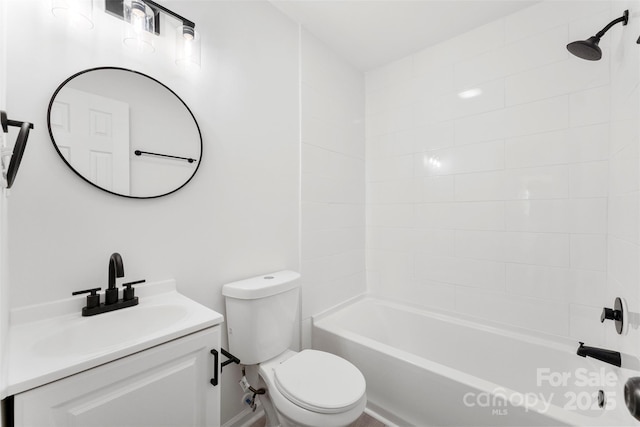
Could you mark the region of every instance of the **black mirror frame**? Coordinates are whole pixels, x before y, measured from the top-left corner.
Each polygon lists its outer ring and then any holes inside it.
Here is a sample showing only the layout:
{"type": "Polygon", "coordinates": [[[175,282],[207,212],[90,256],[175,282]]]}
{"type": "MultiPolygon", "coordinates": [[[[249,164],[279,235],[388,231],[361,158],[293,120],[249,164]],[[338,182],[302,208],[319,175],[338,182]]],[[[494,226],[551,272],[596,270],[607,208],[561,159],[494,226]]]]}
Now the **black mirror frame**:
{"type": "Polygon", "coordinates": [[[203,143],[201,130],[197,121],[192,111],[182,99],[174,91],[164,84],[156,79],[144,73],[137,71],[120,67],[108,66],[102,66],[83,70],[74,74],[62,82],[55,91],[51,97],[47,112],[47,125],[52,144],[60,157],[69,168],[78,176],[86,182],[102,191],[118,196],[133,199],[151,199],[166,196],[179,190],[189,183],[193,178],[199,169],[203,156],[203,143]],[[140,75],[153,81],[162,86],[177,98],[186,109],[192,118],[196,127],[200,141],[200,157],[196,163],[196,167],[191,176],[185,182],[175,189],[163,194],[148,196],[136,196],[126,195],[110,191],[95,184],[79,173],[65,158],[60,151],[55,141],[51,124],[51,110],[55,99],[57,95],[68,82],[81,75],[90,72],[99,70],[118,70],[125,71],[140,75]]]}

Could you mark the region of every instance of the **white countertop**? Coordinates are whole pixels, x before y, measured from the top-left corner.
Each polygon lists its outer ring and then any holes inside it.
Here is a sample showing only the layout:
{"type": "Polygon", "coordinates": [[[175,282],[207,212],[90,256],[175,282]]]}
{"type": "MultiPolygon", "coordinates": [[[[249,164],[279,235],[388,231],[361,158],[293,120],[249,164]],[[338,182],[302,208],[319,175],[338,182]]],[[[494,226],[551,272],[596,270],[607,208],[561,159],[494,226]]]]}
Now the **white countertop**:
{"type": "Polygon", "coordinates": [[[224,321],[222,315],[201,305],[177,292],[174,279],[134,286],[140,303],[135,306],[84,318],[80,312],[86,301],[86,294],[49,303],[12,310],[8,338],[8,374],[6,395],[10,396],[178,338],[219,324],[224,321]]]}

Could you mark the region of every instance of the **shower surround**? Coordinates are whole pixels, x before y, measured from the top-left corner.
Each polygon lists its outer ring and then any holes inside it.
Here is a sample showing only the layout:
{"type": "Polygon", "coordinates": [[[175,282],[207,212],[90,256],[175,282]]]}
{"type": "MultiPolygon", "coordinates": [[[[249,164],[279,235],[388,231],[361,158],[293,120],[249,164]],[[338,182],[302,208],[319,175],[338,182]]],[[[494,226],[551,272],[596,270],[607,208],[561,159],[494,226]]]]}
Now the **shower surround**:
{"type": "Polygon", "coordinates": [[[628,299],[633,307],[638,303],[638,114],[639,48],[635,41],[640,33],[633,3],[624,1],[547,2],[546,1],[366,74],[367,172],[367,281],[372,294],[427,307],[433,307],[612,348],[637,354],[637,328],[626,337],[617,336],[613,327],[599,324],[599,312],[619,295],[628,299]],[[602,41],[603,59],[594,63],[571,56],[565,46],[570,41],[588,37],[628,7],[632,15],[628,26],[613,27],[602,41]]]}

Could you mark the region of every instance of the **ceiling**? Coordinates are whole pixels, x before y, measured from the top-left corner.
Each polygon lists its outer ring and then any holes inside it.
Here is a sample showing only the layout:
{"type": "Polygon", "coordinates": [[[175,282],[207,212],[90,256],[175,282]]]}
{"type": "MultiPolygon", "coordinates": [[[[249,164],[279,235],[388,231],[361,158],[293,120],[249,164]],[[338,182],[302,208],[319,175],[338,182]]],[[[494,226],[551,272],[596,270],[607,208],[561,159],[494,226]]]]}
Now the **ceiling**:
{"type": "Polygon", "coordinates": [[[520,0],[271,0],[274,5],[303,26],[337,53],[360,70],[367,71],[401,58],[425,48],[532,5],[538,1],[520,0]]]}

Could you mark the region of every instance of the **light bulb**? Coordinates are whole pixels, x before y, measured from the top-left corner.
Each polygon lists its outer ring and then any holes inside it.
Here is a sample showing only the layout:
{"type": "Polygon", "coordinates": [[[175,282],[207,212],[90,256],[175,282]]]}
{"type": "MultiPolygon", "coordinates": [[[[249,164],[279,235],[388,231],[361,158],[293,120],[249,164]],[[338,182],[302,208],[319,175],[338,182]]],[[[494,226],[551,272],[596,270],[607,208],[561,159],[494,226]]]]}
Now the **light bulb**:
{"type": "Polygon", "coordinates": [[[186,25],[185,24],[182,28],[182,34],[185,40],[193,40],[195,35],[195,31],[194,27],[186,25]]]}
{"type": "Polygon", "coordinates": [[[131,14],[139,18],[143,18],[146,16],[145,9],[145,5],[143,2],[134,0],[131,3],[131,14]]]}

